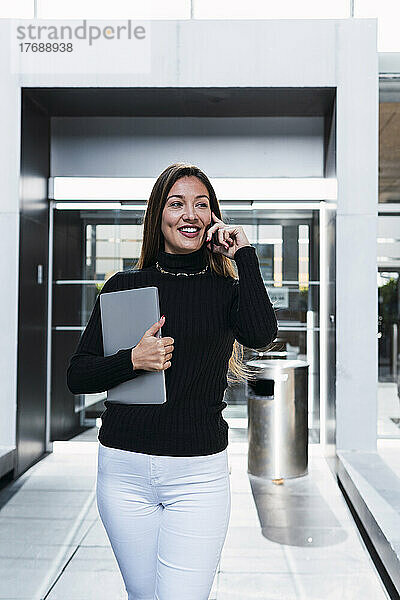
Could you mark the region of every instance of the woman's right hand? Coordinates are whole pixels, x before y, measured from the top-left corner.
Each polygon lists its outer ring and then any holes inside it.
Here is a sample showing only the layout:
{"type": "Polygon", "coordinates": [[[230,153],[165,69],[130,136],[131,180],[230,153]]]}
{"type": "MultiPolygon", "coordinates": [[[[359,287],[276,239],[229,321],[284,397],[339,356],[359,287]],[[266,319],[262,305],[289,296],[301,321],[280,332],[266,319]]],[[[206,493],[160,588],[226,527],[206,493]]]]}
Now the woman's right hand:
{"type": "Polygon", "coordinates": [[[156,322],[148,329],[135,347],[131,350],[131,357],[133,368],[137,370],[141,369],[149,371],[156,371],[165,370],[170,367],[174,341],[173,337],[154,337],[158,330],[164,325],[165,319],[164,314],[160,320],[156,322]]]}

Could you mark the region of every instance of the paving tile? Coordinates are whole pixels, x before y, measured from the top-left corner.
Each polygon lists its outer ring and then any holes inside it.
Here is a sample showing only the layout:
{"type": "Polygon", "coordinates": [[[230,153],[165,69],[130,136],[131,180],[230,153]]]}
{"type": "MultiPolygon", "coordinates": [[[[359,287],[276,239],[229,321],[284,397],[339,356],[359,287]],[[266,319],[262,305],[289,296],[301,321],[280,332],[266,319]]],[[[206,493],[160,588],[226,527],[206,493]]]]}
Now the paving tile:
{"type": "Polygon", "coordinates": [[[76,572],[67,569],[56,583],[46,598],[48,600],[126,600],[127,595],[122,577],[119,572],[109,572],[105,571],[100,574],[96,571],[80,572],[78,578],[76,572]]]}
{"type": "Polygon", "coordinates": [[[228,530],[223,550],[226,555],[231,556],[240,555],[242,558],[247,557],[262,556],[271,552],[277,552],[281,555],[282,549],[281,545],[272,542],[263,536],[259,526],[252,527],[246,526],[230,526],[228,530]]]}
{"type": "Polygon", "coordinates": [[[350,544],[345,542],[338,545],[323,548],[319,547],[313,548],[307,548],[288,546],[284,546],[284,553],[291,573],[303,573],[322,574],[328,577],[336,576],[336,574],[345,575],[357,573],[360,574],[375,572],[375,568],[370,557],[358,551],[350,544]]]}
{"type": "Polygon", "coordinates": [[[333,577],[329,577],[325,574],[305,574],[293,575],[297,596],[301,600],[383,600],[389,596],[387,596],[382,585],[376,576],[371,573],[364,573],[359,577],[357,571],[345,575],[337,574],[333,577]]]}
{"type": "Polygon", "coordinates": [[[41,600],[56,579],[75,551],[75,546],[42,546],[37,544],[25,546],[11,558],[0,558],[0,599],[11,600],[15,598],[23,598],[27,597],[31,600],[41,600]]]}
{"type": "Polygon", "coordinates": [[[110,546],[80,546],[76,551],[68,565],[68,571],[85,571],[89,572],[94,571],[118,571],[119,568],[113,552],[110,546]]]}
{"type": "Polygon", "coordinates": [[[38,539],[32,542],[22,541],[17,541],[10,539],[9,541],[2,544],[0,544],[0,564],[4,561],[16,559],[47,559],[54,558],[54,556],[63,556],[67,559],[76,550],[76,545],[51,545],[53,544],[46,545],[38,543],[38,539]]]}
{"type": "Polygon", "coordinates": [[[298,600],[298,598],[291,575],[282,573],[278,574],[245,573],[237,574],[220,572],[218,581],[217,600],[298,600]]]}
{"type": "Polygon", "coordinates": [[[267,552],[262,556],[252,556],[250,560],[248,557],[238,555],[232,556],[227,553],[222,554],[220,562],[220,572],[227,573],[232,573],[236,574],[241,573],[266,573],[264,574],[279,573],[288,574],[288,563],[284,553],[283,549],[279,549],[279,552],[267,552]]]}
{"type": "Polygon", "coordinates": [[[100,519],[95,521],[92,527],[88,530],[87,534],[83,537],[79,545],[83,547],[90,546],[109,546],[110,542],[105,529],[100,519]]]}
{"type": "Polygon", "coordinates": [[[53,475],[45,476],[37,475],[28,479],[23,486],[24,491],[35,491],[33,490],[47,491],[51,490],[64,491],[68,492],[72,490],[84,491],[93,489],[95,484],[95,476],[94,474],[90,477],[77,475],[73,476],[71,475],[67,477],[53,475]]]}
{"type": "Polygon", "coordinates": [[[74,529],[75,521],[72,519],[41,519],[29,518],[23,519],[11,517],[0,517],[0,552],[3,548],[4,544],[8,544],[11,541],[42,545],[67,545],[78,544],[92,525],[92,521],[84,521],[80,523],[74,529]]]}
{"type": "Polygon", "coordinates": [[[31,599],[39,598],[39,594],[42,587],[52,569],[52,559],[12,559],[13,563],[3,567],[3,561],[0,561],[0,599],[22,598],[27,597],[31,599]]]}
{"type": "MultiPolygon", "coordinates": [[[[58,506],[61,511],[65,505],[72,506],[82,507],[89,497],[92,490],[77,491],[61,490],[34,490],[22,488],[18,493],[12,496],[8,501],[6,506],[12,506],[17,505],[30,506],[34,505],[41,506],[58,506]]],[[[4,507],[0,510],[0,518],[2,515],[2,511],[4,507]]]]}
{"type": "MultiPolygon", "coordinates": [[[[0,511],[0,518],[6,518],[10,517],[22,519],[42,519],[46,520],[61,519],[66,519],[68,520],[77,518],[81,511],[82,506],[80,504],[60,506],[59,504],[50,504],[39,505],[32,503],[28,504],[18,503],[7,503],[0,511]]],[[[97,519],[98,515],[93,505],[88,511],[85,518],[97,519]]]]}

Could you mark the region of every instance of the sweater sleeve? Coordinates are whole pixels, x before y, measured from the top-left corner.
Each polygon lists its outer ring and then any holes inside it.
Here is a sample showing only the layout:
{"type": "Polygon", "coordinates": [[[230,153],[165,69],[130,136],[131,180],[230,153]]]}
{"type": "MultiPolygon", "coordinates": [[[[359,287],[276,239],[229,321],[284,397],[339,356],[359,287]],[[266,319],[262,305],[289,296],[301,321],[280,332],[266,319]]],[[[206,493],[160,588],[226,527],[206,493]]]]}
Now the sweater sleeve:
{"type": "Polygon", "coordinates": [[[278,330],[276,315],[263,281],[255,248],[254,246],[245,246],[238,249],[233,256],[237,266],[239,280],[235,280],[233,284],[233,298],[230,313],[230,322],[233,333],[238,342],[249,348],[256,349],[268,346],[276,337],[278,330]]]}
{"type": "Polygon", "coordinates": [[[119,274],[117,273],[107,280],[97,297],[89,320],[79,342],[75,352],[70,359],[69,365],[67,369],[67,387],[74,394],[96,393],[105,391],[134,378],[141,374],[144,370],[134,370],[131,358],[131,351],[133,347],[125,349],[121,349],[115,354],[105,357],[104,353],[101,320],[100,303],[100,294],[108,292],[117,291],[119,274]]]}

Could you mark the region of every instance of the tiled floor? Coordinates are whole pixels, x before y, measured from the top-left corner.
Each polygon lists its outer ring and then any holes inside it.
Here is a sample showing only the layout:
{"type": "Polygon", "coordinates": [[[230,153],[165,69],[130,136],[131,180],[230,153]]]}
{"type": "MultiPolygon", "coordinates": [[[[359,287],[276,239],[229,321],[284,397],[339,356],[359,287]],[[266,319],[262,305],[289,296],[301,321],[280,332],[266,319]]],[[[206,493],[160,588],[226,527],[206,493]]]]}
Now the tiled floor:
{"type": "MultiPolygon", "coordinates": [[[[247,443],[245,439],[245,423],[238,414],[239,419],[227,418],[230,428],[229,460],[231,468],[232,509],[228,533],[210,597],[217,600],[279,599],[284,600],[379,600],[387,597],[335,480],[317,444],[309,444],[309,475],[286,481],[280,487],[247,474],[247,443]]],[[[20,479],[0,493],[0,599],[57,600],[126,600],[123,582],[97,511],[95,493],[97,430],[93,429],[73,441],[54,443],[54,452],[32,468],[20,479]]]]}

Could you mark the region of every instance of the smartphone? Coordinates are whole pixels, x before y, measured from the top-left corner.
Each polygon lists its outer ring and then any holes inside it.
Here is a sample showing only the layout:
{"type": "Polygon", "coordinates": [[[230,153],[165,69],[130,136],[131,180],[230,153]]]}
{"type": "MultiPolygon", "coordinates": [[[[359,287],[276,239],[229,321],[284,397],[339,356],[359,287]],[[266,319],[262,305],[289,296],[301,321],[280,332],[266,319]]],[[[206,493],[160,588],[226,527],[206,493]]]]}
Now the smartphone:
{"type": "MultiPolygon", "coordinates": [[[[212,234],[212,235],[211,241],[216,245],[220,246],[222,244],[219,242],[218,235],[218,230],[212,234]]],[[[206,239],[208,231],[213,225],[213,223],[211,223],[207,226],[206,231],[206,232],[205,239],[206,239]]],[[[210,242],[204,242],[207,244],[210,242]]]]}

